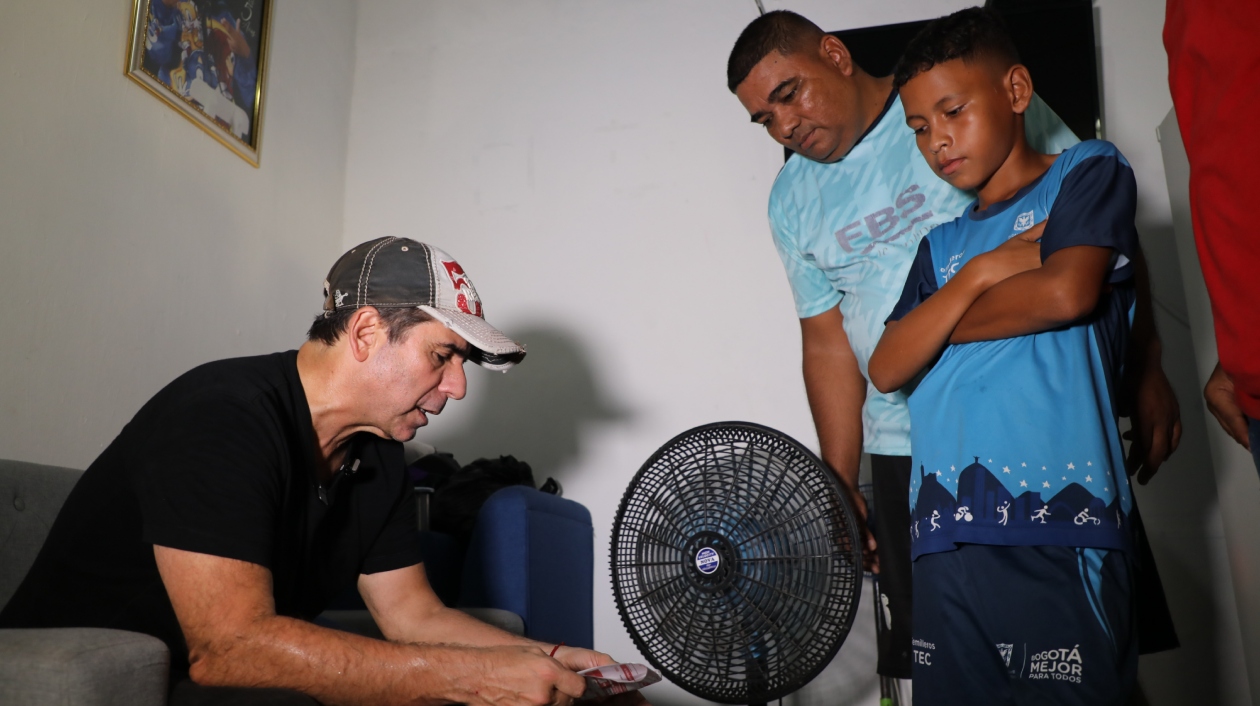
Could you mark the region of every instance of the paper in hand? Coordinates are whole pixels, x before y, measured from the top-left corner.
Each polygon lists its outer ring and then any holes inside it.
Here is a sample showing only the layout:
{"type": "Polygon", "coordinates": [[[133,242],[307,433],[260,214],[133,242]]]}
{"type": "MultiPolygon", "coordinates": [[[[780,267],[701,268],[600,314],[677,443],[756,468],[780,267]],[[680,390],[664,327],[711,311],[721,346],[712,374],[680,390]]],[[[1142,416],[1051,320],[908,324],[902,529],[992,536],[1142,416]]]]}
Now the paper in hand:
{"type": "Polygon", "coordinates": [[[643,664],[610,664],[577,672],[586,679],[586,690],[581,699],[591,699],[607,697],[639,689],[661,681],[661,675],[643,664]]]}

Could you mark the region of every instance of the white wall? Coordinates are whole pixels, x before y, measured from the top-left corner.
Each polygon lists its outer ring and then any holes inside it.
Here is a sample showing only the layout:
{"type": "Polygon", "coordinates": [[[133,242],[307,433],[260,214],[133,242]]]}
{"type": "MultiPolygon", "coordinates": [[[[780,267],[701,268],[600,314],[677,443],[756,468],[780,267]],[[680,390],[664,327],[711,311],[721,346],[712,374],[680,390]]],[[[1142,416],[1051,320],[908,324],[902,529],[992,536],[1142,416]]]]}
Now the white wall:
{"type": "Polygon", "coordinates": [[[753,126],[725,85],[725,63],[730,44],[755,13],[753,2],[488,2],[426,3],[381,0],[361,4],[346,189],[346,245],[384,235],[406,235],[432,242],[458,258],[477,284],[490,321],[529,344],[530,358],[506,375],[472,372],[468,400],[450,406],[420,437],[465,459],[508,452],[532,463],[538,477],[558,476],[567,493],[590,508],[596,524],[596,645],[626,660],[636,654],[615,612],[607,570],[609,531],[618,501],[631,476],[659,445],[691,426],[728,418],[760,422],[815,443],[799,371],[799,334],[785,278],[766,229],[765,198],[782,161],[782,151],[753,126]]]}
{"type": "MultiPolygon", "coordinates": [[[[1216,580],[1209,589],[1221,597],[1217,605],[1236,604],[1237,609],[1233,616],[1218,613],[1216,629],[1234,638],[1232,650],[1223,650],[1222,675],[1243,686],[1260,684],[1260,661],[1254,658],[1260,651],[1260,597],[1254,589],[1260,564],[1260,545],[1254,539],[1260,535],[1260,516],[1255,511],[1260,505],[1260,484],[1252,456],[1208,416],[1206,435],[1211,451],[1212,466],[1198,468],[1200,476],[1213,472],[1219,492],[1219,522],[1224,530],[1224,543],[1215,550],[1214,565],[1228,565],[1233,581],[1216,580]],[[1244,654],[1254,656],[1240,665],[1244,654]]],[[[1176,245],[1192,332],[1194,359],[1190,368],[1197,372],[1197,384],[1205,385],[1218,360],[1211,307],[1194,243],[1189,194],[1190,168],[1175,115],[1171,109],[1159,130],[1172,210],[1176,245]]],[[[1219,700],[1224,703],[1245,703],[1247,694],[1241,692],[1219,700]]],[[[1201,397],[1192,403],[1202,417],[1205,405],[1201,397]]],[[[1256,703],[1257,689],[1251,688],[1252,703],[1256,703]]]]}
{"type": "MultiPolygon", "coordinates": [[[[615,613],[606,571],[606,547],[613,514],[627,481],[658,445],[693,425],[724,419],[758,420],[816,445],[799,375],[799,337],[788,288],[768,235],[764,205],[783,153],[757,129],[724,87],[725,58],[737,34],[757,14],[753,0],[605,2],[422,3],[380,0],[360,5],[345,206],[345,246],[383,235],[406,235],[433,242],[458,257],[479,285],[490,320],[531,345],[531,358],[507,376],[473,374],[467,401],[451,406],[421,437],[465,459],[508,452],[532,463],[539,478],[552,475],[593,512],[596,525],[596,645],[625,658],[635,653],[615,613]]],[[[1142,679],[1152,703],[1185,703],[1206,695],[1229,704],[1246,697],[1231,595],[1213,589],[1228,578],[1209,460],[1155,127],[1170,106],[1161,38],[1163,3],[1158,0],[1099,0],[1097,6],[1106,136],[1120,145],[1139,175],[1139,227],[1150,256],[1168,367],[1182,401],[1187,430],[1182,450],[1151,485],[1138,491],[1185,648],[1143,661],[1142,679]]],[[[766,9],[794,8],[830,30],[929,18],[972,4],[966,0],[872,3],[855,0],[765,0],[766,9]]],[[[657,691],[656,701],[686,701],[678,692],[657,691]]]]}
{"type": "MultiPolygon", "coordinates": [[[[725,57],[733,40],[756,12],[753,0],[448,3],[375,0],[356,7],[352,0],[278,0],[261,168],[256,171],[122,75],[130,2],[0,3],[0,279],[7,297],[0,314],[0,456],[83,467],[154,391],[197,362],[293,347],[319,306],[322,276],[342,247],[385,234],[417,236],[450,250],[474,275],[493,321],[531,345],[531,358],[510,375],[473,374],[468,401],[451,406],[422,436],[464,458],[513,452],[593,510],[597,529],[596,642],[621,656],[634,654],[613,609],[605,562],[611,516],[630,476],[657,446],[689,426],[720,419],[750,419],[816,444],[798,371],[798,335],[790,295],[765,227],[765,201],[782,153],[752,125],[724,86],[725,57]]],[[[1098,0],[1106,136],[1121,146],[1139,174],[1139,224],[1151,264],[1167,358],[1187,420],[1184,447],[1140,497],[1185,649],[1143,660],[1142,680],[1153,703],[1246,701],[1246,685],[1219,518],[1188,325],[1155,127],[1169,108],[1160,0],[1098,0]]],[[[766,0],[766,8],[791,7],[834,29],[919,19],[958,9],[966,0],[872,3],[855,0],[766,0]]]]}
{"type": "Polygon", "coordinates": [[[123,75],[132,3],[125,1],[0,2],[0,271],[0,331],[0,456],[84,468],[155,391],[188,368],[211,359],[294,348],[322,303],[322,279],[341,246],[344,169],[355,38],[355,4],[349,0],[277,1],[260,168],[253,168],[123,75]]]}
{"type": "Polygon", "coordinates": [[[1203,311],[1188,308],[1173,230],[1173,217],[1157,129],[1172,106],[1167,79],[1167,56],[1161,43],[1165,4],[1156,0],[1100,0],[1095,15],[1101,46],[1104,137],[1116,143],[1132,164],[1138,180],[1139,197],[1137,223],[1150,267],[1157,325],[1164,341],[1164,367],[1180,399],[1184,432],[1180,448],[1149,485],[1135,489],[1183,648],[1142,658],[1140,679],[1151,704],[1213,703],[1250,704],[1260,692],[1248,685],[1248,666],[1260,665],[1260,654],[1244,653],[1234,588],[1240,585],[1236,577],[1231,581],[1231,558],[1226,546],[1208,433],[1220,431],[1212,418],[1205,419],[1191,326],[1202,324],[1203,311]]]}

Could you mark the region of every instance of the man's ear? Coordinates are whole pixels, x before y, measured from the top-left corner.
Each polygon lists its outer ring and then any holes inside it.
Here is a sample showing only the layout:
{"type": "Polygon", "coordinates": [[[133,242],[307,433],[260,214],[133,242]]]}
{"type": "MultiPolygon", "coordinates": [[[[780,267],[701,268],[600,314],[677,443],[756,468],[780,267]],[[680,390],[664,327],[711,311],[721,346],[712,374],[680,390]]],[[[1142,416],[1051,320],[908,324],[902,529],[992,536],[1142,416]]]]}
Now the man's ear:
{"type": "Polygon", "coordinates": [[[853,76],[854,64],[848,49],[839,38],[829,34],[824,34],[820,44],[820,53],[824,61],[840,70],[845,76],[853,76]]]}
{"type": "Polygon", "coordinates": [[[357,309],[348,324],[346,330],[347,342],[350,352],[358,362],[365,362],[373,350],[381,345],[387,340],[388,330],[378,310],[371,306],[364,306],[357,309]]]}
{"type": "Polygon", "coordinates": [[[1016,64],[1008,70],[1004,81],[1013,112],[1023,114],[1030,104],[1033,93],[1033,83],[1028,69],[1021,64],[1016,64]]]}

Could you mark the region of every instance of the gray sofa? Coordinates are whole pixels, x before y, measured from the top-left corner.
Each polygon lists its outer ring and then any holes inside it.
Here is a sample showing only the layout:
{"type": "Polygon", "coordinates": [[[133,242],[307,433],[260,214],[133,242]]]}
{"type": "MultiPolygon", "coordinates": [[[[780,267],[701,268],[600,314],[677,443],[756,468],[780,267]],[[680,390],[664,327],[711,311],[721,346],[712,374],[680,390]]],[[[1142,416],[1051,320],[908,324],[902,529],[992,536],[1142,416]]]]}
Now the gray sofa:
{"type": "MultiPolygon", "coordinates": [[[[11,706],[161,706],[166,703],[169,657],[165,644],[152,636],[116,630],[81,628],[26,630],[0,630],[0,704],[11,706]]],[[[0,608],[7,604],[32,565],[62,505],[82,471],[0,459],[0,608]]]]}

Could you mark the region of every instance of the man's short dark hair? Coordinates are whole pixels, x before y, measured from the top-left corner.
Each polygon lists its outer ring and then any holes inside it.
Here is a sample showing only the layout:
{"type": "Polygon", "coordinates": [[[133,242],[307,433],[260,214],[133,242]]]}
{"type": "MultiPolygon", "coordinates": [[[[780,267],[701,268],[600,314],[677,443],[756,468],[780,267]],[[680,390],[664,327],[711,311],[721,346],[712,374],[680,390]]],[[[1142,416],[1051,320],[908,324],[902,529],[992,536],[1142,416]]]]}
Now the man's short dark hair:
{"type": "Polygon", "coordinates": [[[934,20],[924,27],[910,42],[894,70],[894,86],[898,89],[916,76],[931,69],[935,65],[960,58],[969,63],[979,60],[994,60],[1007,67],[1020,63],[1018,52],[1004,23],[995,12],[981,7],[971,7],[934,20]]]}
{"type": "Polygon", "coordinates": [[[775,10],[758,17],[745,28],[735,43],[728,60],[727,72],[728,88],[733,93],[758,63],[771,52],[776,51],[785,56],[816,48],[824,33],[817,25],[799,14],[785,10],[775,10]]]}
{"type": "MultiPolygon", "coordinates": [[[[436,320],[430,315],[415,307],[376,307],[387,328],[389,342],[395,343],[402,339],[408,330],[419,324],[436,320]]],[[[307,333],[308,340],[321,342],[327,345],[334,345],[348,327],[350,320],[359,308],[348,307],[336,310],[327,316],[321,314],[315,319],[307,333]]]]}

